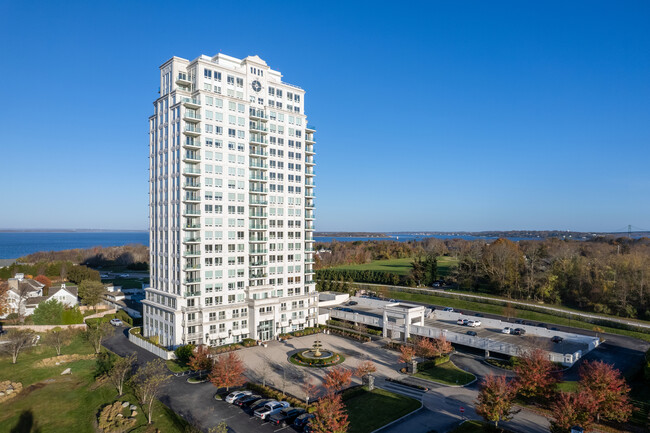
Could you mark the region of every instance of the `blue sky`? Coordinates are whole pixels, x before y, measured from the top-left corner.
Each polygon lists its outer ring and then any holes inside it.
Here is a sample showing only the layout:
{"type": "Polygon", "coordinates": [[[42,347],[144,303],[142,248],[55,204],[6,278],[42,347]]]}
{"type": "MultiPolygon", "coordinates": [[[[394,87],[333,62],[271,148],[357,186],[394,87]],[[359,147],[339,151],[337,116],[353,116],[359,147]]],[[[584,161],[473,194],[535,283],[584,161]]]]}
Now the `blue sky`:
{"type": "Polygon", "coordinates": [[[317,130],[317,230],[375,231],[420,230],[561,229],[610,232],[628,224],[650,229],[650,3],[646,1],[606,2],[437,1],[423,2],[99,2],[5,2],[0,3],[0,38],[2,45],[3,102],[0,106],[0,228],[75,228],[146,229],[148,224],[147,122],[158,87],[158,66],[173,55],[189,58],[221,52],[237,57],[258,54],[288,82],[306,88],[306,113],[317,130]]]}

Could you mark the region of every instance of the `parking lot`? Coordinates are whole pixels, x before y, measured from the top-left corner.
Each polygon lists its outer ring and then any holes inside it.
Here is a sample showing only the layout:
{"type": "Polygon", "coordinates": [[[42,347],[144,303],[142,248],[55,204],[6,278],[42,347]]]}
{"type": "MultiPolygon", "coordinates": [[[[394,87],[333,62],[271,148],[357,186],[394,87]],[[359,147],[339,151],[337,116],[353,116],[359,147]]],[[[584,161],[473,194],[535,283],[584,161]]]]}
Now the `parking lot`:
{"type": "Polygon", "coordinates": [[[221,413],[225,412],[223,421],[230,425],[247,425],[244,431],[275,432],[295,432],[300,431],[291,425],[284,427],[275,425],[266,420],[262,420],[254,416],[250,410],[245,410],[233,404],[227,403],[224,401],[220,401],[213,399],[214,403],[213,404],[219,408],[221,413]]]}
{"type": "MultiPolygon", "coordinates": [[[[552,351],[560,353],[573,353],[579,350],[586,351],[587,345],[578,341],[570,340],[565,339],[559,343],[555,343],[548,337],[539,336],[527,334],[522,336],[502,333],[503,328],[491,327],[483,325],[476,327],[471,327],[464,325],[459,325],[456,321],[450,320],[441,320],[433,318],[429,318],[424,321],[425,326],[429,326],[443,329],[461,334],[465,334],[469,331],[475,331],[478,338],[485,338],[494,341],[517,345],[525,349],[530,349],[539,348],[548,351],[552,351]]],[[[503,327],[509,327],[512,329],[521,326],[516,324],[504,323],[503,327]]],[[[467,316],[467,318],[480,320],[480,317],[467,316]]]]}

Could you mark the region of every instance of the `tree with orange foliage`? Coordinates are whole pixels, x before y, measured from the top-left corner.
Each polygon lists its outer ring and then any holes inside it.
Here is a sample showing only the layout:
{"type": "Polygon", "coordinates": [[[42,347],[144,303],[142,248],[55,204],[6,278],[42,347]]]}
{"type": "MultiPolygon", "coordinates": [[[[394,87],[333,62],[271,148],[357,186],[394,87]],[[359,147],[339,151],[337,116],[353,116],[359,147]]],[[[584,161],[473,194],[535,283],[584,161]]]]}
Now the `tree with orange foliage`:
{"type": "Polygon", "coordinates": [[[453,347],[451,343],[447,340],[445,336],[441,336],[440,338],[434,339],[434,344],[438,353],[437,357],[438,356],[443,355],[453,352],[453,347]]]}
{"type": "Polygon", "coordinates": [[[621,375],[619,370],[613,368],[612,366],[601,361],[585,361],[579,371],[579,384],[580,390],[588,395],[594,401],[594,407],[592,412],[595,416],[598,423],[601,418],[612,421],[623,422],[627,421],[631,415],[632,409],[628,394],[630,389],[625,380],[621,375]]]}
{"type": "Polygon", "coordinates": [[[537,397],[546,398],[550,397],[553,392],[558,379],[556,375],[556,369],[552,362],[549,360],[546,352],[540,349],[529,351],[520,359],[519,364],[515,366],[514,371],[518,374],[517,383],[521,396],[532,398],[537,397]]]}
{"type": "Polygon", "coordinates": [[[477,414],[481,416],[488,421],[493,422],[496,428],[500,421],[507,421],[511,419],[514,413],[513,408],[514,399],[517,392],[516,387],[513,383],[509,383],[505,376],[499,376],[487,375],[481,384],[475,409],[477,414]]]}
{"type": "Polygon", "coordinates": [[[337,392],[348,386],[350,384],[353,371],[339,367],[336,367],[327,373],[324,380],[324,386],[328,392],[328,394],[332,394],[337,392]]]}
{"type": "Polygon", "coordinates": [[[347,433],[349,425],[348,416],[345,410],[341,395],[329,394],[316,404],[315,416],[310,422],[311,431],[315,433],[347,433]]]}
{"type": "Polygon", "coordinates": [[[44,285],[46,287],[44,288],[48,288],[52,285],[52,281],[49,278],[44,275],[39,275],[35,277],[34,280],[44,285]]]}
{"type": "Polygon", "coordinates": [[[195,349],[190,358],[188,362],[188,366],[194,371],[204,371],[211,370],[213,364],[212,359],[209,355],[210,355],[209,349],[204,345],[200,345],[195,349]]]}
{"type": "Polygon", "coordinates": [[[595,408],[595,401],[586,393],[581,391],[576,393],[561,392],[556,395],[551,405],[551,409],[553,417],[550,423],[550,431],[553,433],[564,433],[570,431],[571,427],[577,425],[588,431],[593,423],[593,412],[595,408]]]}
{"type": "Polygon", "coordinates": [[[228,392],[230,387],[243,385],[246,381],[244,376],[245,368],[243,362],[235,352],[228,352],[227,354],[221,355],[214,362],[211,372],[208,377],[212,384],[218,388],[225,387],[228,392]]]}
{"type": "Polygon", "coordinates": [[[436,346],[432,340],[425,337],[421,337],[416,340],[415,345],[415,353],[418,357],[425,358],[432,358],[438,356],[439,352],[436,346]]]}
{"type": "Polygon", "coordinates": [[[402,345],[399,349],[400,351],[399,362],[408,364],[412,361],[415,355],[415,350],[412,346],[408,345],[402,345]]]}
{"type": "Polygon", "coordinates": [[[369,361],[363,361],[358,364],[357,367],[354,372],[354,375],[358,377],[363,377],[369,374],[376,372],[376,368],[375,364],[371,361],[367,360],[369,361]]]}

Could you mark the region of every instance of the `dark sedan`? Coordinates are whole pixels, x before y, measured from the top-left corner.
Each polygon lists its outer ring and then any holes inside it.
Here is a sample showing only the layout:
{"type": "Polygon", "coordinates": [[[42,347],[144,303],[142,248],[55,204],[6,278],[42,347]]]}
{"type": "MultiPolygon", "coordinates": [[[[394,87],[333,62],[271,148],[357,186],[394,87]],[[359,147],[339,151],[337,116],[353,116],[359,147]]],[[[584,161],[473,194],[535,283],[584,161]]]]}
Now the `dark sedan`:
{"type": "Polygon", "coordinates": [[[300,431],[305,428],[315,416],[314,414],[304,413],[303,413],[296,418],[293,424],[293,426],[297,428],[300,431]]]}
{"type": "Polygon", "coordinates": [[[242,407],[248,407],[250,406],[262,398],[261,396],[257,395],[246,395],[234,401],[233,404],[242,407]]]}
{"type": "Polygon", "coordinates": [[[291,424],[301,414],[305,413],[305,409],[289,407],[284,409],[279,412],[270,416],[269,422],[275,425],[280,425],[285,426],[291,424]]]}

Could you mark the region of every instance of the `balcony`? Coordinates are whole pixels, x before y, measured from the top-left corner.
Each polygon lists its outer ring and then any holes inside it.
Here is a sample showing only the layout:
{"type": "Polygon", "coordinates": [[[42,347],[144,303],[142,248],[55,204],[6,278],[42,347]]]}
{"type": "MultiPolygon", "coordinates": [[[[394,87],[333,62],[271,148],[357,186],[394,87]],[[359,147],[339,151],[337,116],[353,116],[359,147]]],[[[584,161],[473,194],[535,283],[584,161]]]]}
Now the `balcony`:
{"type": "Polygon", "coordinates": [[[268,205],[268,201],[264,200],[250,200],[249,203],[250,206],[266,206],[268,205]]]}
{"type": "Polygon", "coordinates": [[[266,237],[252,237],[249,239],[249,243],[263,243],[268,241],[268,238],[266,237]]]}
{"type": "Polygon", "coordinates": [[[200,99],[198,98],[190,98],[184,97],[180,99],[182,103],[185,107],[190,108],[196,109],[201,107],[200,99]]]}
{"type": "Polygon", "coordinates": [[[183,146],[187,148],[200,148],[200,140],[198,139],[187,137],[186,136],[186,140],[183,142],[183,146]]]}
{"type": "Polygon", "coordinates": [[[249,126],[251,131],[259,132],[265,134],[269,131],[268,130],[267,128],[264,124],[257,122],[249,122],[249,126]]]}
{"type": "Polygon", "coordinates": [[[311,211],[306,211],[305,214],[305,219],[314,219],[314,213],[311,211]]]}
{"type": "Polygon", "coordinates": [[[201,226],[200,224],[187,224],[182,228],[185,230],[200,230],[201,226]]]}
{"type": "Polygon", "coordinates": [[[263,110],[258,110],[251,108],[249,110],[249,116],[250,118],[259,120],[264,122],[268,121],[268,118],[266,114],[263,110]]]}
{"type": "Polygon", "coordinates": [[[306,258],[304,261],[305,265],[306,264],[314,263],[316,261],[312,258],[306,258]]]}
{"type": "Polygon", "coordinates": [[[250,210],[249,212],[249,216],[252,218],[267,218],[268,216],[268,214],[262,210],[250,210]]]}
{"type": "Polygon", "coordinates": [[[182,269],[185,271],[187,271],[200,270],[201,266],[200,264],[188,264],[182,269]]]}
{"type": "Polygon", "coordinates": [[[183,161],[186,162],[194,163],[198,163],[201,161],[199,152],[185,152],[183,155],[183,161]]]}
{"type": "Polygon", "coordinates": [[[249,151],[251,155],[259,156],[264,157],[268,157],[268,152],[260,148],[255,147],[251,145],[249,151]]]}
{"type": "Polygon", "coordinates": [[[200,114],[197,112],[193,110],[184,110],[183,115],[183,119],[187,122],[200,122],[201,118],[200,114]]]}
{"type": "Polygon", "coordinates": [[[314,146],[310,144],[311,145],[305,145],[305,150],[306,154],[312,154],[312,156],[315,152],[314,151],[314,146]]]}
{"type": "Polygon", "coordinates": [[[184,291],[184,296],[187,297],[200,296],[201,292],[199,291],[186,291],[185,293],[184,291]]]}
{"type": "Polygon", "coordinates": [[[305,170],[305,174],[308,176],[313,176],[315,175],[313,167],[306,167],[305,170]]]}
{"type": "Polygon", "coordinates": [[[200,209],[189,208],[185,208],[183,211],[183,215],[198,216],[200,216],[200,209]]]}
{"type": "Polygon", "coordinates": [[[186,202],[200,202],[200,196],[197,194],[185,194],[183,197],[183,201],[186,202]]]}
{"type": "Polygon", "coordinates": [[[255,261],[251,260],[249,266],[254,267],[263,267],[268,265],[268,262],[266,261],[255,261]]]}
{"type": "Polygon", "coordinates": [[[309,208],[313,209],[315,206],[313,200],[306,200],[305,203],[305,208],[309,208]]]}
{"type": "Polygon", "coordinates": [[[315,165],[314,158],[311,156],[306,156],[305,161],[306,164],[309,165],[315,165]]]}
{"type": "Polygon", "coordinates": [[[268,225],[266,224],[258,224],[253,223],[249,224],[249,230],[266,230],[268,229],[268,225]]]}
{"type": "Polygon", "coordinates": [[[253,134],[250,134],[249,141],[251,143],[257,144],[268,145],[268,140],[260,136],[259,137],[253,134]]]}
{"type": "Polygon", "coordinates": [[[200,127],[192,124],[186,124],[184,130],[183,128],[183,132],[187,135],[195,136],[199,136],[201,134],[200,127]]]}
{"type": "Polygon", "coordinates": [[[263,162],[250,161],[249,166],[251,168],[256,169],[260,169],[267,170],[269,165],[263,162]]]}
{"type": "Polygon", "coordinates": [[[201,170],[197,168],[191,168],[187,167],[183,169],[183,174],[191,176],[198,176],[201,174],[201,170]]]}
{"type": "Polygon", "coordinates": [[[183,86],[190,86],[192,83],[189,79],[188,75],[185,73],[179,73],[176,80],[176,84],[183,86]]]}
{"type": "Polygon", "coordinates": [[[198,182],[187,182],[183,183],[183,188],[190,189],[199,189],[201,188],[201,184],[198,182]]]}
{"type": "Polygon", "coordinates": [[[201,278],[188,278],[183,281],[184,284],[198,284],[201,282],[201,278]]]}
{"type": "Polygon", "coordinates": [[[200,250],[196,249],[198,250],[187,250],[183,252],[183,257],[199,257],[200,255],[200,250]]]}
{"type": "Polygon", "coordinates": [[[249,179],[252,180],[264,181],[268,181],[268,176],[260,172],[259,174],[252,173],[249,175],[249,179]]]}
{"type": "Polygon", "coordinates": [[[190,244],[195,243],[199,243],[201,242],[201,238],[197,236],[189,236],[191,237],[186,237],[183,239],[183,243],[190,244]]]}
{"type": "Polygon", "coordinates": [[[252,255],[259,254],[267,254],[268,252],[268,250],[263,248],[254,248],[249,251],[249,254],[254,254],[252,255]]]}
{"type": "Polygon", "coordinates": [[[266,278],[267,276],[267,274],[263,272],[250,272],[249,274],[249,278],[253,279],[258,278],[266,278]]]}
{"type": "Polygon", "coordinates": [[[305,136],[305,143],[308,144],[315,144],[315,142],[314,138],[312,134],[306,133],[305,136]]]}
{"type": "Polygon", "coordinates": [[[306,247],[304,251],[306,253],[313,253],[315,251],[313,247],[306,247]]]}

